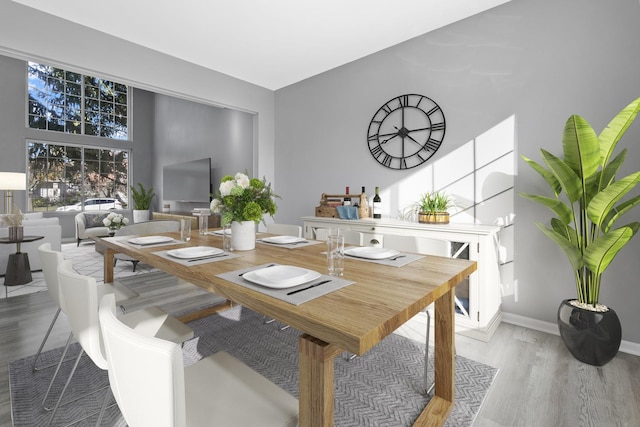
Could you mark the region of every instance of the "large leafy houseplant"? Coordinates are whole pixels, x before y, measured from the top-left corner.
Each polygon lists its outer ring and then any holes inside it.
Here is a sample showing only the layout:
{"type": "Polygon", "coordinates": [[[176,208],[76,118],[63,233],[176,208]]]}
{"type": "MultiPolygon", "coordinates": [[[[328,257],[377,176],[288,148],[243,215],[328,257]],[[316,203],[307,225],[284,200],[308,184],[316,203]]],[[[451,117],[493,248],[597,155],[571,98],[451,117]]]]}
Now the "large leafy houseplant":
{"type": "Polygon", "coordinates": [[[552,190],[554,197],[530,194],[520,194],[525,198],[538,202],[550,209],[555,215],[550,221],[550,227],[537,222],[537,226],[566,253],[574,271],[579,305],[585,308],[600,311],[607,309],[598,303],[602,275],[614,258],[639,230],[640,222],[631,222],[621,226],[617,224],[622,216],[640,203],[640,195],[633,196],[629,194],[640,180],[640,172],[635,172],[620,179],[616,177],[627,155],[626,148],[613,157],[616,146],[635,119],[640,109],[640,97],[617,114],[598,136],[584,118],[573,114],[566,122],[563,135],[563,160],[545,150],[540,150],[547,168],[526,157],[522,157],[532,168],[542,176],[552,190]]]}

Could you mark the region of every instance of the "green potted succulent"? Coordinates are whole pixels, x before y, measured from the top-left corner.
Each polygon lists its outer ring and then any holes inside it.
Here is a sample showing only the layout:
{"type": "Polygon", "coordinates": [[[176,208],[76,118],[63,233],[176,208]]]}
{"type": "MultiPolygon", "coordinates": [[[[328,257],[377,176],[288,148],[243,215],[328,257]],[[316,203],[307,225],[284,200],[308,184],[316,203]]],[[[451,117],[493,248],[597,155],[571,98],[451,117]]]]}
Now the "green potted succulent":
{"type": "Polygon", "coordinates": [[[450,215],[448,211],[453,205],[451,198],[445,193],[441,191],[435,191],[433,192],[428,192],[423,194],[417,203],[418,219],[419,223],[438,224],[445,224],[449,223],[450,215]]]}
{"type": "Polygon", "coordinates": [[[563,301],[558,312],[558,322],[561,336],[570,351],[577,359],[593,365],[603,365],[612,359],[618,351],[621,339],[621,325],[614,311],[599,303],[599,293],[603,274],[614,258],[639,230],[640,223],[634,221],[618,227],[618,222],[622,216],[640,203],[640,195],[629,194],[640,180],[640,172],[635,172],[621,178],[616,177],[627,155],[626,147],[614,156],[615,147],[640,112],[640,97],[617,114],[599,136],[584,118],[573,114],[566,122],[563,135],[563,159],[559,158],[545,150],[541,150],[545,167],[526,157],[522,157],[533,169],[541,175],[549,186],[551,195],[520,194],[525,198],[539,203],[550,209],[553,213],[549,226],[536,222],[537,227],[566,253],[574,273],[577,298],[563,301]]]}
{"type": "Polygon", "coordinates": [[[138,183],[137,188],[134,186],[130,186],[133,202],[133,215],[134,223],[148,221],[150,217],[150,211],[151,203],[155,195],[153,187],[146,189],[142,183],[138,183]]]}

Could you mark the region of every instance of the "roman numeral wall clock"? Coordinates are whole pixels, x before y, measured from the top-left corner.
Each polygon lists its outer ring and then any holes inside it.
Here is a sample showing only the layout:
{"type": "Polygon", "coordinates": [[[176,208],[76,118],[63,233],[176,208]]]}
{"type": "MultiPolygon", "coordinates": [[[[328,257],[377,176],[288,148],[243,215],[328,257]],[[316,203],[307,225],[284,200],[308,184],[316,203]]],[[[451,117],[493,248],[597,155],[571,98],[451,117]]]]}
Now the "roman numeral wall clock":
{"type": "Polygon", "coordinates": [[[369,149],[372,155],[381,165],[393,169],[410,169],[422,164],[435,154],[444,139],[446,123],[443,111],[433,100],[425,96],[416,94],[408,94],[393,98],[380,107],[371,120],[367,135],[369,149]]]}

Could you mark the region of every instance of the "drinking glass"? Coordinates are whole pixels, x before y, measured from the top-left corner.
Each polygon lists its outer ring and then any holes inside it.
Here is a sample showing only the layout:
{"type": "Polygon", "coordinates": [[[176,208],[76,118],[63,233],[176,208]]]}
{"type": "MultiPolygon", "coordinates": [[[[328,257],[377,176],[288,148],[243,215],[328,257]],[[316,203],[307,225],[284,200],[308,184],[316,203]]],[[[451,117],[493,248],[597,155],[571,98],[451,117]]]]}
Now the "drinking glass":
{"type": "Polygon", "coordinates": [[[223,250],[226,252],[234,251],[233,250],[231,239],[231,223],[228,223],[224,225],[222,229],[223,233],[223,250]]]}
{"type": "Polygon", "coordinates": [[[342,276],[344,269],[344,236],[342,235],[332,234],[327,237],[327,258],[329,275],[334,276],[342,276]]]}
{"type": "Polygon", "coordinates": [[[180,221],[181,240],[184,241],[188,242],[190,240],[191,236],[191,226],[192,222],[190,218],[182,218],[180,221]]]}

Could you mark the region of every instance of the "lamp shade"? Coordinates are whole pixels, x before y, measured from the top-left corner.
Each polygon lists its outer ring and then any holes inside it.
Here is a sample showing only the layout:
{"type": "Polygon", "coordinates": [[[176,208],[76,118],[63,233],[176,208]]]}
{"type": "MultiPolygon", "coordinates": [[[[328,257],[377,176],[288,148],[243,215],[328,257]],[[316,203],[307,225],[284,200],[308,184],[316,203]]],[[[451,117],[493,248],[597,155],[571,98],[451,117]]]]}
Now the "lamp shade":
{"type": "Polygon", "coordinates": [[[0,190],[26,190],[26,173],[6,172],[0,172],[0,190]]]}

